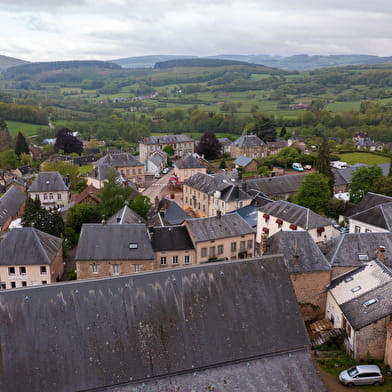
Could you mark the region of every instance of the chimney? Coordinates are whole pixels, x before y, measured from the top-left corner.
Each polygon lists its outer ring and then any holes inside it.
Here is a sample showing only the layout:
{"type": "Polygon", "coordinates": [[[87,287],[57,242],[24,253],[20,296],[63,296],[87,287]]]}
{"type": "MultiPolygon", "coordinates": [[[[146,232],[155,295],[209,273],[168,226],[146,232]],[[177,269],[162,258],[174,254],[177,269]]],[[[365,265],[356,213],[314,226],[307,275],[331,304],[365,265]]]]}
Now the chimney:
{"type": "Polygon", "coordinates": [[[217,218],[220,219],[222,214],[221,210],[217,210],[217,218]]]}
{"type": "Polygon", "coordinates": [[[157,195],[154,200],[155,208],[156,209],[160,208],[159,207],[159,199],[157,195]]]}
{"type": "Polygon", "coordinates": [[[266,233],[262,233],[261,235],[260,250],[261,255],[262,255],[266,252],[267,246],[267,239],[268,235],[266,233]]]}
{"type": "Polygon", "coordinates": [[[385,261],[385,250],[386,250],[384,246],[379,246],[377,249],[377,259],[382,262],[384,263],[385,261]]]}
{"type": "Polygon", "coordinates": [[[292,256],[292,262],[294,266],[300,265],[299,264],[299,255],[296,254],[292,256]]]}

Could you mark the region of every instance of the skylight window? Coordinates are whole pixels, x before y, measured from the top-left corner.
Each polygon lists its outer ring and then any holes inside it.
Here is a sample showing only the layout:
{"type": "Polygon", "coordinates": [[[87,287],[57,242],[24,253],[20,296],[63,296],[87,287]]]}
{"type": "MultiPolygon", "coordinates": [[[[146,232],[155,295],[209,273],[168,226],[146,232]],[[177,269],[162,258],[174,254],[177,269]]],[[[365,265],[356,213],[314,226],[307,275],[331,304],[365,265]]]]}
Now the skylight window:
{"type": "Polygon", "coordinates": [[[344,279],[344,280],[346,283],[352,281],[353,279],[353,277],[351,276],[344,279]]]}
{"type": "Polygon", "coordinates": [[[354,293],[360,290],[361,290],[361,286],[357,286],[353,288],[350,290],[354,293]]]}
{"type": "Polygon", "coordinates": [[[376,303],[377,302],[378,302],[377,298],[373,298],[369,300],[365,302],[364,302],[363,306],[367,308],[368,307],[376,303]]]}
{"type": "Polygon", "coordinates": [[[358,254],[358,257],[360,261],[368,261],[368,259],[369,259],[367,254],[358,254]]]}
{"type": "Polygon", "coordinates": [[[138,244],[136,243],[130,243],[129,245],[129,249],[137,249],[138,248],[138,244]]]}

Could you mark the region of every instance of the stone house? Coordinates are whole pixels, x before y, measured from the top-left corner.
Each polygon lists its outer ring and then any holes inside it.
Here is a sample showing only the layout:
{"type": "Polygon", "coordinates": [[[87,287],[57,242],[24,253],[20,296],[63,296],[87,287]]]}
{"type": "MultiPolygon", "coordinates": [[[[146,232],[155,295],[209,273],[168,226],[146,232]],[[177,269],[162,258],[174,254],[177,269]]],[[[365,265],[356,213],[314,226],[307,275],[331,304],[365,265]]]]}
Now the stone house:
{"type": "Polygon", "coordinates": [[[168,154],[163,151],[159,150],[154,152],[147,158],[146,163],[146,171],[149,173],[153,174],[157,173],[161,173],[163,169],[167,166],[167,155],[168,154]]]}
{"type": "Polygon", "coordinates": [[[111,217],[107,220],[108,225],[109,224],[146,224],[146,220],[126,205],[125,205],[111,217]]]}
{"type": "Polygon", "coordinates": [[[386,334],[386,345],[385,350],[384,363],[390,367],[392,367],[392,321],[391,321],[387,323],[386,328],[387,333],[386,334]]]}
{"type": "Polygon", "coordinates": [[[5,289],[50,284],[59,281],[64,272],[63,253],[63,239],[51,235],[30,227],[25,228],[13,228],[0,242],[0,276],[1,288],[5,289]]]}
{"type": "Polygon", "coordinates": [[[221,137],[223,138],[218,138],[218,140],[221,146],[221,154],[229,154],[230,156],[231,150],[231,146],[233,142],[229,139],[225,137],[221,137]]]}
{"type": "Polygon", "coordinates": [[[68,206],[71,194],[70,189],[70,184],[68,179],[63,177],[59,172],[55,171],[53,172],[40,172],[28,189],[28,195],[33,199],[39,199],[43,208],[62,208],[68,206]]]}
{"type": "Polygon", "coordinates": [[[391,293],[392,289],[392,272],[381,260],[377,259],[367,263],[356,269],[331,280],[328,290],[326,316],[332,323],[335,328],[343,328],[346,332],[345,344],[347,352],[356,360],[366,359],[368,355],[376,359],[384,360],[387,334],[386,330],[392,311],[391,293]]]}
{"type": "Polygon", "coordinates": [[[15,186],[10,187],[1,198],[0,196],[0,232],[6,231],[9,227],[12,221],[20,217],[23,213],[26,199],[26,195],[22,192],[15,186]]]}
{"type": "Polygon", "coordinates": [[[151,154],[156,151],[161,151],[167,146],[171,146],[174,150],[174,157],[181,157],[186,154],[189,153],[193,154],[195,151],[195,143],[193,139],[188,136],[179,134],[180,135],[167,135],[151,136],[143,138],[139,143],[139,155],[140,161],[144,163],[151,154]]]}
{"type": "Polygon", "coordinates": [[[196,264],[208,262],[241,259],[254,257],[255,251],[255,232],[246,222],[246,221],[237,214],[219,215],[215,217],[211,217],[190,219],[186,220],[184,224],[187,229],[196,252],[196,264]]]}
{"type": "Polygon", "coordinates": [[[190,266],[196,264],[196,258],[195,249],[186,227],[182,226],[167,226],[165,227],[157,227],[151,228],[151,239],[152,245],[155,255],[155,264],[154,269],[170,268],[190,266]]]}
{"type": "Polygon", "coordinates": [[[363,211],[361,211],[353,215],[348,218],[349,228],[349,233],[374,232],[388,232],[392,231],[392,202],[380,204],[363,211]]]}
{"type": "Polygon", "coordinates": [[[76,264],[77,279],[85,279],[109,276],[114,276],[153,270],[155,257],[148,233],[144,224],[103,224],[83,224],[75,258],[76,264]]]}
{"type": "Polygon", "coordinates": [[[244,133],[244,134],[234,141],[231,146],[231,157],[235,159],[243,155],[248,157],[255,158],[265,158],[267,155],[267,149],[265,143],[256,135],[249,135],[244,133]]]}
{"type": "Polygon", "coordinates": [[[185,220],[191,218],[191,216],[179,206],[176,202],[166,198],[163,198],[160,200],[156,197],[153,208],[151,208],[148,214],[147,221],[148,227],[171,226],[181,225],[185,220]]]}
{"type": "Polygon", "coordinates": [[[319,319],[324,317],[326,309],[327,293],[327,287],[330,282],[331,276],[331,266],[308,232],[304,231],[281,231],[276,233],[267,240],[264,255],[283,254],[286,262],[292,284],[303,316],[305,321],[319,319]]]}
{"type": "Polygon", "coordinates": [[[245,172],[253,172],[257,171],[258,166],[257,161],[253,158],[245,156],[240,156],[233,162],[236,168],[240,168],[241,169],[245,172]]]}
{"type": "Polygon", "coordinates": [[[178,183],[182,183],[197,173],[202,173],[206,174],[207,170],[206,166],[201,163],[196,157],[191,154],[186,154],[174,163],[174,174],[176,177],[178,183]]]}
{"type": "Polygon", "coordinates": [[[340,233],[333,225],[331,220],[323,217],[309,209],[283,200],[278,200],[264,205],[258,210],[256,242],[260,243],[263,233],[269,237],[278,232],[288,230],[308,231],[315,243],[322,243],[340,235],[340,233]]]}
{"type": "Polygon", "coordinates": [[[267,142],[266,144],[268,155],[277,155],[282,149],[287,147],[288,146],[288,142],[285,140],[276,140],[278,141],[271,142],[267,142]]]}
{"type": "Polygon", "coordinates": [[[211,216],[215,216],[219,210],[222,214],[230,212],[250,204],[253,198],[240,187],[241,184],[236,173],[222,173],[212,174],[198,173],[193,176],[184,182],[183,187],[183,197],[184,209],[191,208],[199,217],[211,216]]]}

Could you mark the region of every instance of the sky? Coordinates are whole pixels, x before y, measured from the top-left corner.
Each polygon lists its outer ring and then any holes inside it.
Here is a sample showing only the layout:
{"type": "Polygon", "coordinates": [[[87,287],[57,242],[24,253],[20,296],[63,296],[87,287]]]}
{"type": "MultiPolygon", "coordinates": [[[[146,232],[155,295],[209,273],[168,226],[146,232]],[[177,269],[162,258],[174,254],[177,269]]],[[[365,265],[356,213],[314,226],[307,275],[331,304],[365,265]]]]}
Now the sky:
{"type": "Polygon", "coordinates": [[[0,54],[29,61],[91,60],[110,60],[129,57],[160,54],[204,56],[223,54],[265,54],[285,56],[297,54],[324,55],[337,54],[368,54],[382,56],[392,56],[392,0],[330,0],[326,1],[312,0],[0,0],[0,54]]]}

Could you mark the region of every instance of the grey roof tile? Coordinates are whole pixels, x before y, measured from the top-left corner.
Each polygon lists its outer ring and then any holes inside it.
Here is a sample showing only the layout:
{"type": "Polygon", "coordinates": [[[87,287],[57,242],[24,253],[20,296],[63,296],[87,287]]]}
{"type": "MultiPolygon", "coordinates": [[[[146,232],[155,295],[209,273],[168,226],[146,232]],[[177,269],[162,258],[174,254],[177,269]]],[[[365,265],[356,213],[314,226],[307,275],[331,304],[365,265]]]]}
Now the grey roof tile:
{"type": "Polygon", "coordinates": [[[109,219],[108,219],[107,223],[112,224],[145,224],[146,220],[139,215],[137,213],[127,206],[125,206],[122,208],[109,219]]]}
{"type": "Polygon", "coordinates": [[[121,167],[126,167],[139,166],[143,165],[139,160],[132,155],[128,153],[108,153],[103,157],[98,160],[96,164],[97,166],[101,166],[114,168],[121,167]]]}
{"type": "Polygon", "coordinates": [[[3,226],[7,222],[9,218],[15,216],[15,215],[26,200],[26,195],[22,192],[15,186],[11,186],[6,192],[0,199],[0,226],[3,226]]]}
{"type": "Polygon", "coordinates": [[[392,202],[392,197],[371,192],[368,192],[358,204],[349,206],[349,207],[345,209],[343,215],[349,217],[355,214],[384,203],[392,202]]]}
{"type": "Polygon", "coordinates": [[[204,168],[204,167],[196,157],[195,158],[192,154],[188,154],[186,155],[185,155],[181,158],[177,160],[174,164],[178,169],[185,169],[200,168],[204,168]]]}
{"type": "Polygon", "coordinates": [[[246,148],[244,147],[250,148],[261,147],[265,145],[265,143],[256,135],[251,135],[245,134],[236,139],[233,143],[235,145],[239,148],[246,148]]]}
{"type": "Polygon", "coordinates": [[[245,167],[254,160],[253,158],[249,157],[243,155],[243,156],[238,157],[233,163],[236,165],[243,167],[245,167]]]}
{"type": "Polygon", "coordinates": [[[154,227],[152,234],[152,246],[155,252],[161,251],[182,250],[190,250],[194,249],[194,247],[187,230],[184,226],[168,226],[164,227],[154,227]]]}
{"type": "Polygon", "coordinates": [[[68,191],[69,187],[66,183],[62,175],[59,172],[56,171],[52,172],[40,172],[31,185],[28,190],[28,192],[49,192],[64,191],[68,191]]]}
{"type": "Polygon", "coordinates": [[[374,206],[367,210],[359,212],[349,217],[351,219],[369,224],[392,232],[392,202],[391,202],[374,206]]]}
{"type": "Polygon", "coordinates": [[[171,144],[183,142],[191,142],[195,141],[190,137],[186,135],[178,134],[176,135],[165,135],[153,136],[145,137],[141,142],[145,144],[171,144]]]}

